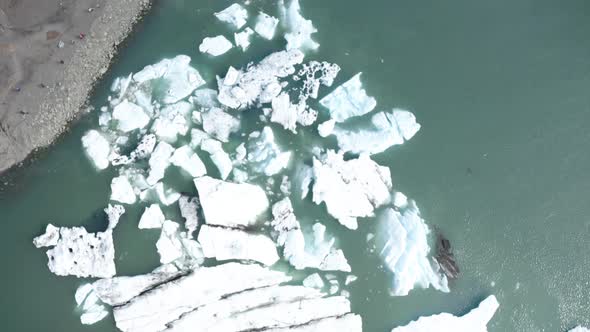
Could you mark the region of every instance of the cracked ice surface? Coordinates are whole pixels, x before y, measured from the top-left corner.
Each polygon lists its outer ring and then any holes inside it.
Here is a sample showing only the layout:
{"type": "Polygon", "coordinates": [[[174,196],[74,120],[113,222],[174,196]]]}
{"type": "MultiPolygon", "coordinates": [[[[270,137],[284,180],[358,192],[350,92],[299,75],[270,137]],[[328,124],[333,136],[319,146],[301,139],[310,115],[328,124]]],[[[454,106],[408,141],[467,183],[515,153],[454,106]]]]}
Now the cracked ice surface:
{"type": "Polygon", "coordinates": [[[329,214],[336,218],[342,224],[351,229],[358,228],[357,217],[366,217],[373,216],[374,209],[390,201],[390,192],[392,188],[391,176],[389,168],[378,165],[366,155],[362,155],[355,159],[344,161],[342,152],[338,154],[329,149],[326,154],[313,161],[313,172],[315,182],[313,186],[313,201],[317,204],[325,202],[329,214]]]}
{"type": "Polygon", "coordinates": [[[349,80],[337,88],[329,94],[320,100],[320,104],[328,109],[332,118],[338,122],[342,122],[352,117],[360,116],[370,112],[376,107],[376,100],[372,97],[367,96],[366,92],[363,88],[360,79],[361,73],[358,73],[349,80]]]}
{"type": "Polygon", "coordinates": [[[443,313],[431,316],[421,317],[417,320],[412,322],[406,326],[394,328],[391,332],[428,332],[432,331],[447,332],[487,332],[487,324],[492,318],[499,306],[499,304],[495,296],[491,295],[480,303],[479,306],[463,316],[458,317],[448,313],[443,313]]]}
{"type": "Polygon", "coordinates": [[[247,10],[240,5],[235,3],[228,7],[223,10],[219,12],[214,13],[215,17],[219,20],[223,22],[227,23],[236,29],[240,29],[242,27],[246,24],[248,18],[248,14],[247,10]]]}
{"type": "Polygon", "coordinates": [[[446,276],[440,272],[438,267],[429,257],[428,235],[430,231],[419,214],[419,210],[412,201],[400,213],[389,207],[379,214],[379,224],[380,230],[377,235],[383,244],[379,245],[380,255],[388,269],[392,271],[394,276],[391,292],[392,296],[405,296],[415,287],[427,288],[431,286],[436,289],[445,292],[449,292],[448,284],[446,276]]]}

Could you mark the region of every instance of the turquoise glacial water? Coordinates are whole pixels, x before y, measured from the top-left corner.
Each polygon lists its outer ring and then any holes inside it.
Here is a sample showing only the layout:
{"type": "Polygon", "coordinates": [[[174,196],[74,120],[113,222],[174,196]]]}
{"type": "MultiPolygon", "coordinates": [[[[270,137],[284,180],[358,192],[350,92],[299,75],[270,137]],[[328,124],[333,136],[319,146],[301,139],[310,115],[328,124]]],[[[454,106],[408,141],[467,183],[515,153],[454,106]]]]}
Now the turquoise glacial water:
{"type": "MultiPolygon", "coordinates": [[[[446,1],[375,0],[367,2],[342,0],[302,1],[304,15],[312,20],[319,31],[315,38],[321,45],[318,52],[307,57],[338,63],[342,68],[336,85],[361,70],[366,90],[378,100],[378,109],[403,108],[413,111],[423,128],[411,141],[374,157],[376,161],[391,168],[395,188],[416,200],[428,225],[439,228],[451,241],[463,274],[451,286],[450,295],[430,290],[413,290],[409,296],[392,298],[386,290],[389,279],[364,238],[376,226],[367,219],[357,231],[347,231],[332,220],[322,220],[336,236],[359,280],[351,285],[353,311],[362,315],[365,331],[384,332],[422,316],[442,312],[464,314],[489,294],[495,294],[501,305],[489,326],[489,331],[564,331],[578,324],[590,324],[590,176],[590,133],[590,19],[590,2],[579,0],[560,2],[546,0],[446,1]]],[[[84,132],[96,125],[96,113],[90,113],[75,124],[56,144],[30,161],[0,178],[0,257],[3,264],[0,291],[0,312],[2,331],[116,331],[112,316],[92,326],[81,326],[72,295],[82,279],[55,276],[47,270],[45,251],[34,248],[31,241],[50,222],[60,226],[83,225],[90,230],[102,230],[106,226],[102,211],[108,201],[113,170],[97,173],[83,154],[80,139],[84,132]]],[[[91,104],[98,107],[105,104],[111,80],[167,57],[185,53],[193,58],[193,64],[209,81],[230,65],[241,66],[283,46],[279,38],[271,43],[255,42],[247,53],[233,52],[214,61],[199,54],[196,47],[203,37],[228,31],[211,14],[231,4],[227,1],[182,0],[156,1],[153,9],[122,48],[116,63],[92,95],[91,104]]],[[[136,230],[141,208],[129,209],[115,231],[116,262],[119,275],[149,272],[159,262],[154,246],[159,233],[136,230]]],[[[308,201],[295,206],[303,222],[323,217],[325,212],[308,201]]],[[[269,7],[270,1],[252,1],[250,13],[269,7]]],[[[189,183],[182,190],[195,192],[189,183]]],[[[305,140],[295,140],[292,145],[304,144],[305,140]]]]}

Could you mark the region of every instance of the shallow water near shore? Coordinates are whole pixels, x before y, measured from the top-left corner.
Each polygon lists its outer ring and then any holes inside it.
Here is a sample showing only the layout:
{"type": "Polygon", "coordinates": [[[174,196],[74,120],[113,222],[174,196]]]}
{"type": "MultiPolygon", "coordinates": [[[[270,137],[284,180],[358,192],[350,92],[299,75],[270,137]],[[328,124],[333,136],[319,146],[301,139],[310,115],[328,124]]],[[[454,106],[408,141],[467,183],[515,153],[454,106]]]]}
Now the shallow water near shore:
{"type": "MultiPolygon", "coordinates": [[[[586,172],[589,168],[590,82],[589,3],[580,0],[557,4],[551,1],[498,1],[491,3],[460,0],[445,3],[377,0],[369,3],[329,0],[320,1],[302,0],[303,13],[320,30],[314,37],[321,45],[318,52],[307,57],[338,63],[342,68],[335,86],[361,70],[366,92],[377,99],[379,111],[399,107],[413,111],[423,128],[412,140],[373,157],[377,163],[391,167],[394,187],[416,201],[428,225],[438,228],[450,239],[463,274],[451,284],[451,293],[417,289],[405,297],[391,298],[386,291],[390,276],[381,269],[379,259],[366,242],[366,234],[376,229],[370,220],[361,220],[359,231],[347,231],[333,220],[321,220],[337,238],[359,280],[350,286],[352,309],[363,317],[364,331],[386,331],[422,316],[442,312],[465,314],[490,293],[497,296],[501,306],[489,325],[489,331],[564,331],[578,324],[590,325],[590,263],[589,256],[590,220],[590,181],[586,172]]],[[[49,272],[44,251],[34,248],[31,241],[50,222],[60,226],[85,225],[89,231],[102,230],[106,225],[102,210],[108,203],[113,169],[97,173],[83,153],[80,139],[84,132],[96,125],[96,111],[81,119],[58,143],[30,164],[1,177],[0,192],[0,256],[3,262],[0,303],[2,331],[117,331],[111,316],[93,326],[82,326],[75,311],[74,290],[84,281],[71,277],[57,277],[49,272]]],[[[97,107],[105,104],[112,80],[167,57],[183,54],[193,57],[192,64],[208,81],[231,65],[241,66],[283,46],[280,37],[271,43],[255,42],[246,54],[236,50],[213,60],[196,52],[201,38],[228,31],[211,14],[232,3],[225,1],[156,1],[153,9],[121,51],[117,63],[98,86],[90,103],[97,107]]],[[[155,244],[160,232],[136,230],[141,208],[128,208],[114,234],[117,270],[120,276],[147,272],[159,264],[155,244]]],[[[308,225],[325,214],[323,206],[317,207],[309,201],[303,206],[295,206],[300,220],[308,225]]],[[[249,9],[267,7],[263,1],[254,1],[249,9]]],[[[196,192],[187,180],[185,191],[196,192]]],[[[180,174],[170,174],[180,182],[180,174]]]]}

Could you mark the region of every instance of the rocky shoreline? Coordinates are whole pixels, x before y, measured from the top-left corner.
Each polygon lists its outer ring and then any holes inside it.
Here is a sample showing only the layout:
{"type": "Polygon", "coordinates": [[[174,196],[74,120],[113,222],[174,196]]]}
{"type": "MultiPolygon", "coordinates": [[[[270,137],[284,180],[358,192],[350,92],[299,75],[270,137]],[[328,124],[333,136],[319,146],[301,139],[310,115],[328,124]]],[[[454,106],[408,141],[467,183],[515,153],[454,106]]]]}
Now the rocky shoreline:
{"type": "Polygon", "coordinates": [[[119,45],[131,32],[134,25],[150,7],[152,0],[120,0],[116,1],[94,0],[48,0],[41,4],[34,0],[20,0],[16,1],[0,0],[0,173],[20,163],[35,150],[49,145],[67,129],[67,124],[80,114],[94,85],[107,71],[119,45]]]}

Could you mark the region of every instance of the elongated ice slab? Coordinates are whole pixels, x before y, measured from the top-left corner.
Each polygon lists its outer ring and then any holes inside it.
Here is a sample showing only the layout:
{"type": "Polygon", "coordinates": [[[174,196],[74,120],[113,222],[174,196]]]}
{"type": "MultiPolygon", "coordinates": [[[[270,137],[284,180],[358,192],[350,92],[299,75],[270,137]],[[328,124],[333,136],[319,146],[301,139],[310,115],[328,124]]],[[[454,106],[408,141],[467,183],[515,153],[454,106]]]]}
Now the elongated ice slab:
{"type": "Polygon", "coordinates": [[[174,104],[168,105],[161,109],[159,115],[155,120],[151,128],[151,129],[159,139],[172,143],[176,142],[178,135],[183,136],[187,134],[189,127],[190,120],[189,119],[189,115],[192,109],[192,106],[189,102],[181,101],[174,104]]]}
{"type": "Polygon", "coordinates": [[[213,37],[205,37],[199,46],[199,50],[201,53],[205,53],[209,54],[213,56],[219,56],[226,53],[228,51],[233,47],[232,43],[225,37],[220,35],[213,37]]]}
{"type": "Polygon", "coordinates": [[[199,224],[198,211],[200,204],[198,198],[196,197],[181,196],[179,200],[179,206],[182,217],[185,219],[185,227],[188,233],[188,237],[192,237],[193,232],[196,230],[199,224]]]}
{"type": "Polygon", "coordinates": [[[428,332],[432,331],[445,332],[487,332],[487,324],[492,318],[499,306],[499,304],[495,296],[491,295],[479,304],[479,306],[463,316],[458,317],[448,313],[442,313],[437,315],[422,317],[405,326],[392,329],[392,332],[428,332]]]}
{"type": "Polygon", "coordinates": [[[392,296],[405,296],[415,287],[427,288],[431,286],[436,289],[445,292],[449,292],[448,284],[446,276],[440,272],[438,266],[430,259],[428,241],[429,230],[419,214],[419,210],[412,201],[406,207],[399,212],[391,208],[386,209],[380,213],[379,218],[378,246],[385,265],[394,275],[391,291],[392,296]]]}
{"type": "Polygon", "coordinates": [[[238,29],[242,28],[246,23],[248,18],[248,14],[247,10],[240,5],[235,3],[221,11],[214,14],[217,19],[232,26],[233,28],[238,29]]]}
{"type": "Polygon", "coordinates": [[[345,83],[338,87],[329,94],[320,100],[320,104],[328,109],[332,118],[338,122],[342,122],[352,117],[363,115],[372,111],[376,105],[376,100],[372,97],[367,96],[366,92],[363,88],[360,79],[361,73],[358,73],[345,83]]]}
{"type": "Polygon", "coordinates": [[[82,144],[85,150],[86,154],[90,159],[94,165],[98,170],[103,170],[109,166],[109,160],[108,158],[111,150],[110,145],[107,139],[100,133],[96,130],[89,130],[82,138],[82,144]]]}
{"type": "Polygon", "coordinates": [[[108,223],[108,228],[106,229],[111,229],[111,230],[115,228],[119,222],[121,216],[125,213],[125,208],[121,205],[113,205],[109,204],[104,210],[105,214],[107,215],[108,223]]]}
{"type": "Polygon", "coordinates": [[[96,295],[92,290],[92,286],[89,284],[84,284],[78,288],[75,294],[75,298],[79,308],[81,308],[82,313],[80,319],[83,325],[91,325],[103,319],[108,315],[108,311],[106,310],[105,306],[101,304],[99,299],[96,295]]]}

